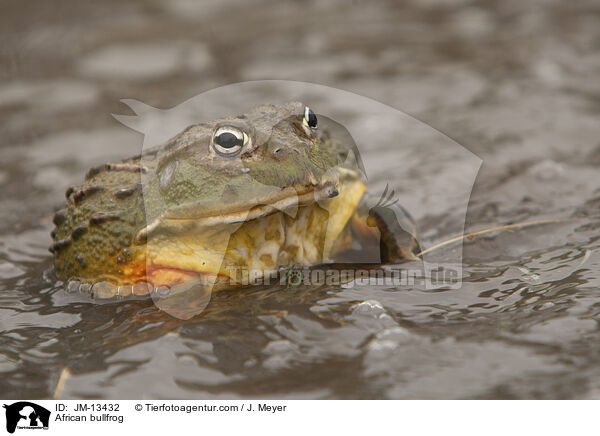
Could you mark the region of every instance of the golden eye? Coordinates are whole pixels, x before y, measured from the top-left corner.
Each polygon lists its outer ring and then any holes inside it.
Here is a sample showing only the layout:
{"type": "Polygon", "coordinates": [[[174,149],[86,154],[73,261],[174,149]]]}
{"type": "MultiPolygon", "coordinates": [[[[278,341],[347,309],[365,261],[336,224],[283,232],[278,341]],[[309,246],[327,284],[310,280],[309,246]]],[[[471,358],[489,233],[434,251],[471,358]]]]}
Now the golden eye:
{"type": "Polygon", "coordinates": [[[316,129],[317,127],[317,117],[313,111],[307,106],[304,108],[303,125],[312,129],[316,129]]]}
{"type": "Polygon", "coordinates": [[[248,144],[249,138],[247,134],[238,128],[231,126],[223,126],[216,129],[213,135],[212,142],[213,149],[221,156],[226,157],[230,157],[235,156],[248,144]]]}

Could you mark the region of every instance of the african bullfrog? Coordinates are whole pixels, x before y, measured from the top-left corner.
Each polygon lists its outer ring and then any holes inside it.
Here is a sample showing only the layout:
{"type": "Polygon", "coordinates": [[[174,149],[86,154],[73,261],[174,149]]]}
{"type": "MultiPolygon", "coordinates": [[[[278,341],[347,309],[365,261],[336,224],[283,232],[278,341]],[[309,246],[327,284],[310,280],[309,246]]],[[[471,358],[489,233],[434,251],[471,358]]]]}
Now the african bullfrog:
{"type": "Polygon", "coordinates": [[[90,291],[95,297],[104,298],[148,294],[160,289],[164,291],[189,282],[205,283],[220,289],[239,285],[239,271],[246,269],[258,275],[271,274],[285,265],[313,265],[341,259],[346,252],[361,253],[370,242],[379,241],[379,261],[390,262],[413,257],[418,247],[413,224],[408,215],[400,208],[407,230],[400,229],[396,213],[380,205],[369,210],[365,202],[367,188],[364,177],[350,148],[334,140],[329,134],[320,131],[316,113],[298,101],[281,105],[261,105],[245,114],[190,126],[164,144],[118,163],[108,163],[89,170],[82,185],[67,189],[66,206],[54,215],[53,246],[56,274],[71,289],[90,291]]]}

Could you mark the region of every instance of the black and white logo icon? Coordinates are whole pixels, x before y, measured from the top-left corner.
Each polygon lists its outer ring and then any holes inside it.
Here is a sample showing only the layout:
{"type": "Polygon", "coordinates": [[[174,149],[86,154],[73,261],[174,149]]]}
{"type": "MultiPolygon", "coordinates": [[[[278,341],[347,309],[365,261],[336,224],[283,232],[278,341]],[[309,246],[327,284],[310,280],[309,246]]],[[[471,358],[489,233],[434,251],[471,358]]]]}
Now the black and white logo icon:
{"type": "Polygon", "coordinates": [[[10,433],[14,433],[16,429],[48,429],[50,416],[51,412],[43,407],[31,402],[22,401],[7,405],[2,405],[6,410],[6,430],[10,433]]]}

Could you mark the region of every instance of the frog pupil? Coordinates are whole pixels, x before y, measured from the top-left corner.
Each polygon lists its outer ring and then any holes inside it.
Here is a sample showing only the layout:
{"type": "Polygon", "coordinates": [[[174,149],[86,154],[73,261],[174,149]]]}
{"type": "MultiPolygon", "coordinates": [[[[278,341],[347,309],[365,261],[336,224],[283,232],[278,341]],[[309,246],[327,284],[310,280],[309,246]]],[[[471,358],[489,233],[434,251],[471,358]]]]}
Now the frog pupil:
{"type": "Polygon", "coordinates": [[[215,142],[220,146],[228,149],[243,145],[243,139],[238,137],[234,134],[229,132],[225,132],[215,137],[215,142]]]}
{"type": "Polygon", "coordinates": [[[305,112],[305,118],[307,123],[309,127],[314,128],[318,127],[317,126],[317,118],[315,114],[310,108],[306,107],[305,112]]]}

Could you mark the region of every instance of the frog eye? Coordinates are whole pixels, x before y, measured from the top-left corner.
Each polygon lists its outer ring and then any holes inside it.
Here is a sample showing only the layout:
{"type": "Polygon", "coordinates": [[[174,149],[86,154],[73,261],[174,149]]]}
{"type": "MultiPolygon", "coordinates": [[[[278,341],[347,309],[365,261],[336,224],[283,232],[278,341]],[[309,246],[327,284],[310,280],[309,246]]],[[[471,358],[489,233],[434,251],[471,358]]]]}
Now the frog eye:
{"type": "Polygon", "coordinates": [[[230,157],[238,154],[248,142],[249,138],[247,134],[236,127],[228,126],[224,126],[216,129],[213,135],[212,141],[212,145],[217,154],[226,157],[230,157]]]}
{"type": "Polygon", "coordinates": [[[312,129],[316,129],[317,127],[317,117],[313,111],[307,106],[304,108],[303,125],[306,127],[308,127],[312,129]]]}

